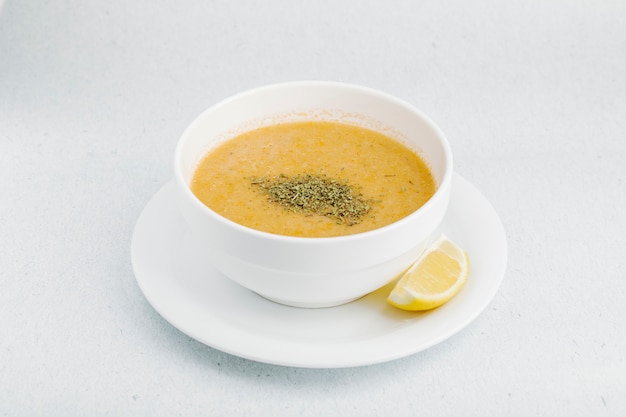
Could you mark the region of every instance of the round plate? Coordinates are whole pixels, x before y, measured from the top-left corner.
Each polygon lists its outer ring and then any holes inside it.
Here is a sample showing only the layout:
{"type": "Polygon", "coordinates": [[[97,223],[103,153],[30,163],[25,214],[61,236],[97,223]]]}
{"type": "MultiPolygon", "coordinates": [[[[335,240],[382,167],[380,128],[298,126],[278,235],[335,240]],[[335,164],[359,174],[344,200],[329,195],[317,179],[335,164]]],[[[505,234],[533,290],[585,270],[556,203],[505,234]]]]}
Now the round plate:
{"type": "Polygon", "coordinates": [[[449,210],[438,232],[443,233],[469,253],[471,268],[468,280],[459,294],[445,305],[428,312],[406,312],[388,305],[386,298],[392,288],[391,284],[356,301],[337,307],[318,309],[303,309],[276,304],[238,285],[214,269],[195,245],[174,203],[174,182],[170,182],[154,195],[141,214],[135,227],[131,250],[132,262],[137,281],[147,300],[169,322],[184,333],[209,346],[234,355],[262,362],[290,366],[322,368],[350,367],[383,362],[406,356],[428,348],[450,337],[473,321],[487,306],[499,288],[506,267],[507,243],[503,227],[495,210],[479,191],[459,175],[455,173],[449,210]]]}

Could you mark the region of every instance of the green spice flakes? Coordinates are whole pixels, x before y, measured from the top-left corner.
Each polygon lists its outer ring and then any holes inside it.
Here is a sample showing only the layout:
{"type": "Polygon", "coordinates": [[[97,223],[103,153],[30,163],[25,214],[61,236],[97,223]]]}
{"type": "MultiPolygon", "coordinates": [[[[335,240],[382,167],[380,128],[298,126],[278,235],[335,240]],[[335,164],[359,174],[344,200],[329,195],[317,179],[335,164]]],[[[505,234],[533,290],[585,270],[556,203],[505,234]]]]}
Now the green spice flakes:
{"type": "Polygon", "coordinates": [[[360,223],[362,219],[370,210],[370,200],[365,200],[362,195],[346,182],[328,178],[323,175],[304,174],[293,176],[282,175],[267,177],[255,177],[251,178],[252,185],[257,187],[268,196],[268,200],[272,203],[277,204],[290,210],[310,215],[319,215],[331,218],[338,224],[352,225],[360,223]]]}

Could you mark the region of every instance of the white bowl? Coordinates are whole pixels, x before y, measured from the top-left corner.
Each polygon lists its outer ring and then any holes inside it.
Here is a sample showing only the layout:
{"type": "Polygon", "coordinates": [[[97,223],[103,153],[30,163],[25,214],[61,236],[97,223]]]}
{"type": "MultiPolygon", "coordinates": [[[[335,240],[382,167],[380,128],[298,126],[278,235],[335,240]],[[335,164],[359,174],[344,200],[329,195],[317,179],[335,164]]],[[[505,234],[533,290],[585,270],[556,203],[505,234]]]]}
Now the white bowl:
{"type": "Polygon", "coordinates": [[[227,277],[266,298],[287,305],[302,307],[325,307],[343,304],[363,296],[385,285],[402,273],[420,254],[432,233],[443,219],[449,202],[453,165],[450,147],[443,133],[427,116],[407,103],[384,93],[358,86],[333,82],[303,81],[265,86],[236,95],[213,106],[197,117],[183,133],[175,152],[175,177],[178,191],[177,198],[181,214],[212,264],[227,277]],[[333,120],[357,124],[390,134],[410,147],[419,150],[420,156],[427,161],[438,185],[437,191],[425,205],[410,215],[390,225],[367,232],[340,237],[314,238],[281,236],[252,229],[226,219],[205,206],[191,191],[189,185],[198,163],[210,148],[244,131],[285,120],[304,120],[333,120]]]}

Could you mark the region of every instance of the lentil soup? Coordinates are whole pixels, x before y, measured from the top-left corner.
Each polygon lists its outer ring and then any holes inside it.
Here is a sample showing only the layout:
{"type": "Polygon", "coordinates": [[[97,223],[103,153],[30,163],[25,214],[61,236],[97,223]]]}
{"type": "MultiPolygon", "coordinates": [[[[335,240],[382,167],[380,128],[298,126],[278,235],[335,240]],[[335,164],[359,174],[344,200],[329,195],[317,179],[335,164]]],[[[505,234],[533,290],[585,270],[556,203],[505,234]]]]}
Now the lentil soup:
{"type": "Polygon", "coordinates": [[[198,165],[191,182],[191,191],[207,206],[222,216],[247,227],[275,234],[308,237],[327,237],[354,234],[382,227],[401,219],[421,207],[435,192],[437,185],[427,165],[418,154],[396,140],[381,133],[362,127],[335,122],[308,121],[276,124],[247,132],[226,141],[211,149],[198,165]]]}

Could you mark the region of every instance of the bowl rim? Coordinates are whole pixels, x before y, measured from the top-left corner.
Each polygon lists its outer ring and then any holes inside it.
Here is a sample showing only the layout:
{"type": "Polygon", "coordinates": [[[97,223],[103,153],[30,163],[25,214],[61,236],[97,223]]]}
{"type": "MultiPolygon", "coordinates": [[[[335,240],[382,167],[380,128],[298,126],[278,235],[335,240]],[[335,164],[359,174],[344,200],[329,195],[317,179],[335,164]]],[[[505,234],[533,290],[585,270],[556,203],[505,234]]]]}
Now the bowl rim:
{"type": "Polygon", "coordinates": [[[179,188],[198,210],[205,213],[215,220],[242,233],[247,233],[259,238],[285,243],[322,245],[331,242],[335,243],[372,238],[378,235],[389,233],[395,229],[404,227],[404,225],[427,210],[445,196],[451,185],[453,174],[453,156],[450,145],[444,133],[434,121],[422,111],[408,102],[390,94],[373,88],[345,82],[312,80],[290,81],[265,85],[245,90],[230,96],[217,102],[198,114],[184,130],[177,142],[174,155],[174,176],[179,188]],[[242,225],[221,215],[208,207],[196,197],[183,177],[182,170],[182,154],[186,140],[199,123],[210,113],[221,107],[244,97],[279,88],[313,87],[314,86],[337,88],[374,96],[404,108],[417,115],[438,137],[443,150],[445,165],[444,172],[435,192],[426,203],[410,214],[390,224],[371,230],[347,235],[323,237],[314,237],[282,235],[263,231],[242,225]]]}

